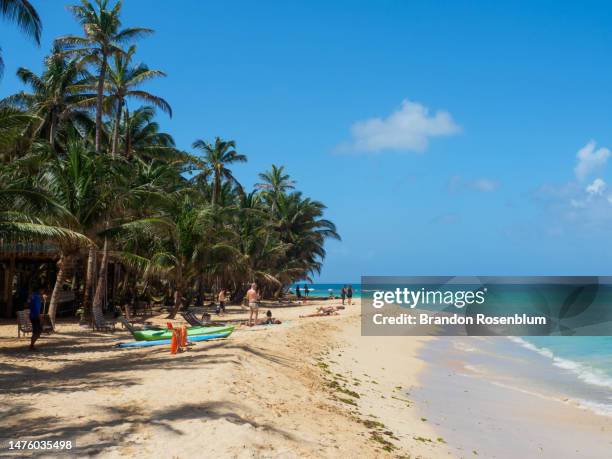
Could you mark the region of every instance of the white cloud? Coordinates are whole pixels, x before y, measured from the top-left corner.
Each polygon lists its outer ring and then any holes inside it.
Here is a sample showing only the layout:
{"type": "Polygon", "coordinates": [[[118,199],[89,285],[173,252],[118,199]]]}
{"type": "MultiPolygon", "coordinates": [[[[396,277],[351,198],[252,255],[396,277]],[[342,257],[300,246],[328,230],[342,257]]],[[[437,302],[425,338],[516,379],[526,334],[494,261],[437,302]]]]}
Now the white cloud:
{"type": "Polygon", "coordinates": [[[495,191],[499,186],[499,182],[485,177],[469,180],[464,179],[458,175],[453,175],[448,182],[448,189],[452,192],[456,192],[466,190],[471,190],[486,193],[495,191]]]}
{"type": "Polygon", "coordinates": [[[575,225],[584,228],[610,231],[612,227],[612,195],[603,176],[599,176],[593,179],[589,178],[597,172],[604,168],[610,156],[610,150],[604,147],[598,148],[595,141],[590,141],[576,153],[577,162],[574,171],[576,179],[560,184],[545,184],[533,195],[536,200],[543,208],[551,218],[549,222],[559,227],[567,225],[575,225]]]}
{"type": "Polygon", "coordinates": [[[385,118],[372,118],[354,123],[351,128],[352,140],[340,146],[340,151],[378,152],[386,150],[423,152],[427,149],[430,139],[434,137],[454,135],[462,130],[454,121],[450,113],[446,111],[438,111],[431,115],[429,109],[421,104],[404,99],[401,103],[401,107],[385,118]]]}
{"type": "Polygon", "coordinates": [[[590,195],[602,195],[606,188],[606,184],[604,180],[600,178],[596,178],[591,184],[586,187],[586,192],[590,195]]]}
{"type": "Polygon", "coordinates": [[[578,151],[576,155],[578,162],[575,168],[575,175],[578,180],[583,181],[587,176],[593,172],[601,169],[606,163],[610,155],[610,150],[603,147],[596,149],[596,142],[592,140],[578,151]]]}
{"type": "Polygon", "coordinates": [[[603,179],[597,178],[587,186],[581,185],[577,182],[570,182],[557,186],[551,184],[543,186],[534,194],[534,198],[541,204],[551,218],[549,222],[558,225],[572,224],[587,228],[608,229],[612,227],[612,196],[607,191],[607,184],[603,179]]]}

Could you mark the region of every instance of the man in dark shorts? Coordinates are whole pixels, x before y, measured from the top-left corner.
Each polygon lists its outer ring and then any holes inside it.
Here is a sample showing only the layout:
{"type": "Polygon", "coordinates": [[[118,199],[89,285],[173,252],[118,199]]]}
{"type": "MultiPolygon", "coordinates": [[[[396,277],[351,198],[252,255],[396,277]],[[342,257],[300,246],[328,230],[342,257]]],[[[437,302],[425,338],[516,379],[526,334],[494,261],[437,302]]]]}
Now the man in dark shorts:
{"type": "Polygon", "coordinates": [[[346,295],[347,297],[349,307],[351,305],[352,305],[353,290],[352,285],[349,285],[347,291],[346,295]]]}
{"type": "Polygon", "coordinates": [[[41,319],[43,298],[39,289],[35,288],[32,294],[30,299],[29,310],[29,317],[32,324],[32,335],[31,339],[30,350],[34,351],[35,349],[34,345],[40,336],[42,332],[42,317],[41,319]]]}

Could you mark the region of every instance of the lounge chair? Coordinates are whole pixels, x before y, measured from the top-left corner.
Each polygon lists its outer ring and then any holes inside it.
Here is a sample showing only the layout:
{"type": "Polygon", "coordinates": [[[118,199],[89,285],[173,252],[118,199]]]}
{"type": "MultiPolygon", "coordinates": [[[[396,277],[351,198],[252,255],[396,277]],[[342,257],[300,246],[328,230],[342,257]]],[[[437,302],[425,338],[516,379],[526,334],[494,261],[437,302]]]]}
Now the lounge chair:
{"type": "Polygon", "coordinates": [[[133,335],[134,335],[134,331],[136,331],[135,326],[134,328],[133,323],[123,316],[119,316],[121,317],[118,317],[118,322],[122,324],[122,326],[126,329],[133,335]]]}
{"type": "Polygon", "coordinates": [[[23,332],[24,338],[27,334],[32,333],[32,326],[31,322],[29,318],[29,309],[17,311],[17,317],[18,321],[17,325],[18,329],[18,338],[20,338],[23,332]]]}
{"type": "Polygon", "coordinates": [[[114,331],[115,329],[116,321],[109,321],[103,316],[102,312],[98,310],[94,310],[94,329],[102,331],[114,331]]]}
{"type": "Polygon", "coordinates": [[[132,316],[131,311],[130,305],[127,304],[123,306],[122,311],[126,320],[132,324],[139,323],[144,323],[146,318],[142,317],[136,317],[132,316]]]}
{"type": "Polygon", "coordinates": [[[42,332],[48,334],[50,334],[54,332],[54,324],[51,318],[48,314],[42,314],[41,317],[42,332]]]}
{"type": "Polygon", "coordinates": [[[163,328],[158,326],[149,325],[145,324],[143,328],[138,328],[134,327],[133,323],[125,317],[124,316],[120,316],[117,320],[126,329],[136,338],[134,332],[140,330],[147,329],[152,330],[150,329],[159,330],[163,330],[163,328]]]}
{"type": "Polygon", "coordinates": [[[194,313],[190,311],[183,311],[185,312],[180,312],[180,313],[185,320],[192,326],[203,326],[204,324],[202,321],[198,320],[194,313]]]}

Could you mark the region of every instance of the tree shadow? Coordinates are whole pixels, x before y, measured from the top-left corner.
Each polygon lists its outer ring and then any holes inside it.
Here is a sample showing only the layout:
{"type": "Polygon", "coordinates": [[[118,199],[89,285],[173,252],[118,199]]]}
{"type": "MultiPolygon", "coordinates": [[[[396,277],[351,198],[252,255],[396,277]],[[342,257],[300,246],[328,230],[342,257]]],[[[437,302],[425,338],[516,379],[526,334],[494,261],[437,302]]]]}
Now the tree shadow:
{"type": "Polygon", "coordinates": [[[1,364],[3,370],[0,374],[0,395],[10,395],[31,394],[43,392],[68,392],[81,389],[93,390],[105,387],[133,385],[138,384],[141,379],[138,375],[139,371],[163,368],[171,370],[198,368],[223,363],[229,363],[239,364],[234,355],[230,353],[217,354],[213,356],[207,356],[200,351],[191,351],[187,354],[171,359],[166,348],[141,352],[132,352],[115,349],[113,355],[100,359],[99,357],[83,360],[70,360],[58,370],[39,368],[24,364],[1,364]]]}
{"type": "MultiPolygon", "coordinates": [[[[8,427],[4,433],[7,438],[26,438],[30,440],[73,440],[77,444],[69,451],[70,455],[80,456],[100,454],[111,447],[137,445],[127,438],[147,425],[161,428],[177,436],[184,435],[184,432],[172,425],[178,421],[199,419],[205,421],[223,419],[229,422],[240,425],[248,424],[254,428],[278,435],[289,440],[296,440],[291,433],[267,423],[259,423],[236,413],[244,410],[244,406],[231,402],[211,401],[200,403],[189,403],[150,412],[145,411],[139,406],[129,405],[109,407],[103,406],[98,407],[101,416],[108,420],[89,420],[76,424],[58,424],[55,417],[24,418],[22,411],[28,407],[16,407],[4,415],[4,422],[8,427]],[[98,441],[94,444],[79,444],[79,437],[89,433],[120,428],[121,436],[113,436],[108,440],[98,441]]],[[[34,457],[48,455],[46,451],[32,451],[34,457]]]]}

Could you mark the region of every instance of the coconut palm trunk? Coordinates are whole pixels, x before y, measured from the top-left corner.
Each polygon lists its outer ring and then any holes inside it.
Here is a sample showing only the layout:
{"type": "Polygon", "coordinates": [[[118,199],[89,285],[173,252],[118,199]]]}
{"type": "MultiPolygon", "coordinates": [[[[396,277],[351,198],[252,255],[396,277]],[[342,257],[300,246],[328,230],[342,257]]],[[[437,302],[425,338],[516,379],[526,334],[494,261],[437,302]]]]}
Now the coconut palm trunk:
{"type": "Polygon", "coordinates": [[[182,268],[180,264],[176,268],[176,282],[174,296],[174,304],[172,309],[170,313],[167,318],[174,319],[176,315],[180,310],[182,306],[183,284],[182,268]]]}
{"type": "Polygon", "coordinates": [[[115,123],[113,135],[112,154],[114,156],[117,154],[119,141],[119,133],[124,103],[123,99],[120,99],[117,104],[117,107],[115,123]]]}
{"type": "Polygon", "coordinates": [[[52,147],[53,147],[55,138],[58,118],[56,113],[54,109],[51,115],[50,129],[49,136],[49,142],[52,147]]]}
{"type": "Polygon", "coordinates": [[[124,141],[125,145],[124,147],[125,157],[128,158],[131,150],[131,138],[129,125],[130,119],[129,110],[127,106],[125,108],[125,113],[124,117],[125,121],[124,120],[125,126],[125,136],[124,141]]]}
{"type": "Polygon", "coordinates": [[[67,254],[62,254],[58,263],[58,271],[53,291],[51,297],[49,305],[48,314],[54,326],[55,326],[55,321],[60,294],[63,288],[64,283],[69,273],[70,258],[67,254]]]}
{"type": "Polygon", "coordinates": [[[221,176],[219,170],[215,171],[214,182],[213,188],[212,201],[211,201],[213,206],[217,204],[218,198],[221,192],[221,176]]]}
{"type": "Polygon", "coordinates": [[[92,296],[93,281],[95,272],[96,263],[96,249],[94,246],[90,246],[88,253],[88,258],[86,272],[84,292],[83,301],[83,305],[85,313],[85,317],[88,319],[91,318],[92,306],[91,304],[92,296]]]}
{"type": "Polygon", "coordinates": [[[174,304],[172,309],[170,313],[167,317],[169,319],[174,319],[180,310],[182,306],[182,289],[178,285],[174,293],[174,304]]]}
{"type": "Polygon", "coordinates": [[[96,121],[95,144],[95,150],[99,153],[101,149],[102,114],[103,108],[104,85],[105,81],[107,64],[107,56],[104,51],[102,54],[102,59],[98,81],[96,104],[96,121]]]}
{"type": "Polygon", "coordinates": [[[94,313],[102,313],[102,305],[104,298],[104,292],[106,281],[107,270],[108,262],[108,238],[105,237],[102,258],[100,266],[93,304],[92,309],[94,313]]]}

